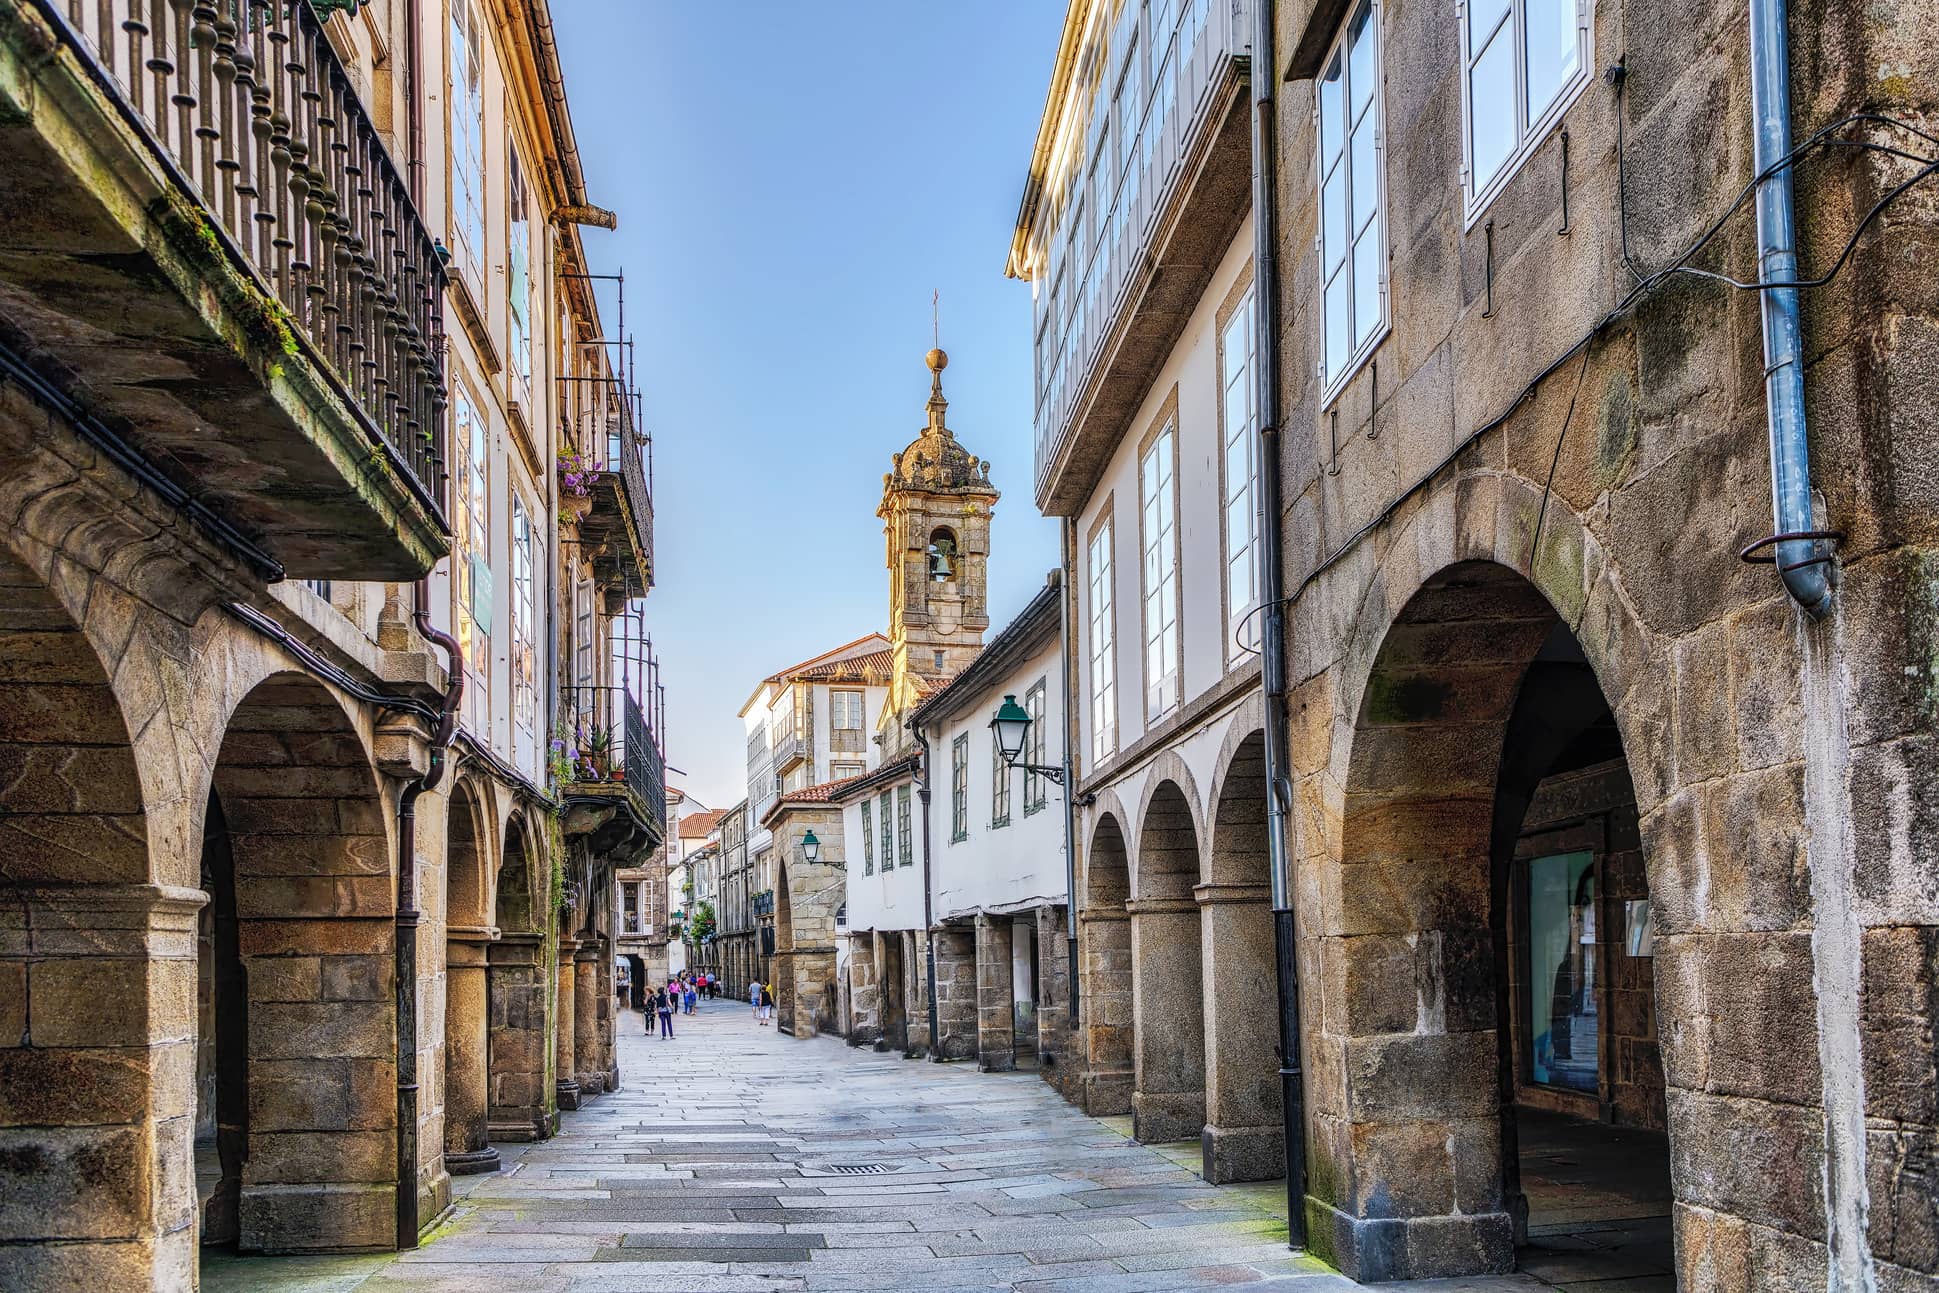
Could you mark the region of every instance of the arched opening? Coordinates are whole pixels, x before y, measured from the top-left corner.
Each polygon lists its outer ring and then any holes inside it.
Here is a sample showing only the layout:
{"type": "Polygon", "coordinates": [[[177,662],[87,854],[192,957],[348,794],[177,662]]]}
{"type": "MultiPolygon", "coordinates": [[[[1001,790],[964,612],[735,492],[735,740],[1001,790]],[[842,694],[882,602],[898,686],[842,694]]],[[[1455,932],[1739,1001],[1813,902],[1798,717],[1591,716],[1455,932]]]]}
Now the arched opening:
{"type": "MultiPolygon", "coordinates": [[[[235,1239],[243,1251],[317,1251],[386,1248],[395,1242],[396,1118],[393,918],[395,886],[387,824],[368,757],[342,706],[322,685],[305,675],[283,672],[258,683],[232,715],[214,769],[215,830],[206,852],[219,858],[225,844],[233,869],[240,981],[246,988],[246,1120],[235,1239]]],[[[225,1032],[217,1031],[218,1072],[222,1072],[225,1032]]]]}
{"type": "MultiPolygon", "coordinates": [[[[8,933],[0,941],[0,1190],[1,1263],[14,1287],[55,1287],[95,1280],[98,1271],[130,1269],[128,1236],[153,1247],[153,1271],[189,1269],[193,1231],[160,1232],[156,1219],[184,1217],[195,1205],[188,1130],[180,1121],[182,1079],[195,1069],[185,1023],[194,1015],[196,908],[192,854],[150,861],[147,820],[127,723],[100,657],[54,593],[31,571],[0,550],[0,895],[8,933]]],[[[126,611],[125,595],[98,582],[92,595],[113,620],[126,611]]],[[[159,711],[158,682],[142,684],[159,711]]],[[[87,576],[70,567],[75,587],[87,576]]]]}
{"type": "Polygon", "coordinates": [[[930,581],[938,583],[955,581],[959,577],[960,563],[960,553],[955,533],[947,527],[939,527],[931,533],[926,551],[930,581]]]}
{"type": "Polygon", "coordinates": [[[1278,1075],[1277,1028],[1256,1009],[1241,1006],[1241,1000],[1265,1001],[1277,982],[1266,819],[1266,782],[1263,731],[1253,730],[1234,749],[1213,803],[1208,882],[1200,887],[1203,962],[1206,983],[1227,989],[1228,997],[1206,1016],[1206,1127],[1202,1144],[1205,1179],[1218,1183],[1279,1178],[1285,1172],[1282,1089],[1278,1075]]]}
{"type": "Polygon", "coordinates": [[[1349,1213],[1355,1243],[1399,1222],[1410,1242],[1383,1237],[1351,1263],[1358,1278],[1422,1278],[1520,1267],[1539,1276],[1673,1280],[1662,1070],[1656,1055],[1648,896],[1633,790],[1616,723],[1579,645],[1540,593],[1520,575],[1491,563],[1465,563],[1441,572],[1410,600],[1383,639],[1358,712],[1343,808],[1339,914],[1320,957],[1338,967],[1344,997],[1332,1008],[1344,1035],[1345,1107],[1315,1112],[1316,1178],[1329,1206],[1349,1213]]]}
{"type": "Polygon", "coordinates": [[[625,953],[621,958],[626,968],[626,983],[629,1006],[635,1010],[645,1010],[646,996],[651,986],[647,980],[646,964],[642,956],[635,953],[625,953]]]}
{"type": "Polygon", "coordinates": [[[1135,1078],[1132,1108],[1135,1138],[1147,1142],[1199,1141],[1205,1125],[1205,1018],[1200,921],[1195,891],[1199,873],[1199,847],[1189,801],[1176,782],[1165,780],[1152,793],[1141,828],[1130,920],[1135,1028],[1135,1078]]]}
{"type": "Polygon", "coordinates": [[[536,917],[541,889],[531,859],[543,853],[530,845],[528,818],[515,812],[507,824],[493,888],[495,939],[488,947],[489,1032],[487,1045],[488,1103],[488,1137],[495,1141],[527,1141],[548,1135],[552,1129],[545,1098],[547,968],[543,965],[544,929],[536,917]]]}
{"type": "Polygon", "coordinates": [[[499,1154],[488,1144],[488,1054],[489,1018],[488,955],[492,934],[488,896],[483,809],[468,781],[462,780],[452,789],[447,808],[443,1078],[444,1166],[454,1176],[498,1170],[499,1154]]]}
{"type": "Polygon", "coordinates": [[[1131,895],[1126,841],[1117,818],[1105,812],[1096,818],[1085,863],[1083,905],[1079,916],[1082,959],[1085,1070],[1082,1087],[1084,1109],[1093,1116],[1114,1116],[1131,1112],[1136,1022],[1133,1001],[1131,924],[1126,905],[1131,895]]]}
{"type": "Polygon", "coordinates": [[[794,937],[790,881],[785,862],[777,861],[774,891],[774,954],[772,960],[772,986],[775,997],[775,1024],[781,1031],[792,1034],[794,1030],[796,986],[794,982],[794,937]]]}

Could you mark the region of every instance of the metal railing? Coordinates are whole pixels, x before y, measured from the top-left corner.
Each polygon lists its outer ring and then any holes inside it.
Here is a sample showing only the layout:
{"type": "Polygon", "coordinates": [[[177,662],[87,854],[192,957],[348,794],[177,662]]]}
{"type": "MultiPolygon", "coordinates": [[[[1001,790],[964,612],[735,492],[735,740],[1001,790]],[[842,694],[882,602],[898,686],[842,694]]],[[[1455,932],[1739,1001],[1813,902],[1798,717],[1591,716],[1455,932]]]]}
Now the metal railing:
{"type": "Polygon", "coordinates": [[[653,553],[653,508],[649,462],[650,446],[638,426],[638,392],[627,378],[612,373],[604,347],[583,347],[578,371],[560,378],[560,404],[565,441],[590,471],[616,475],[633,517],[634,531],[631,537],[639,553],[643,568],[651,572],[653,553]]]}
{"type": "Polygon", "coordinates": [[[771,889],[762,891],[754,895],[752,901],[752,908],[754,915],[759,916],[772,914],[774,907],[774,894],[771,889]]]}
{"type": "Polygon", "coordinates": [[[263,344],[288,350],[301,344],[402,470],[422,503],[441,519],[445,391],[442,370],[442,299],[446,276],[435,244],[310,3],[273,0],[32,0],[70,41],[94,78],[180,186],[201,203],[208,233],[229,250],[277,304],[257,320],[263,344]]]}
{"type": "MultiPolygon", "coordinates": [[[[1058,314],[1048,320],[1047,356],[1038,374],[1035,431],[1036,486],[1041,489],[1068,436],[1077,399],[1089,381],[1096,351],[1113,326],[1126,290],[1144,264],[1156,217],[1168,203],[1199,133],[1218,124],[1207,120],[1211,94],[1233,59],[1250,51],[1249,0],[1182,0],[1173,31],[1148,34],[1154,74],[1143,105],[1137,138],[1128,149],[1113,138],[1110,148],[1130,159],[1108,191],[1109,202],[1086,204],[1098,207],[1087,222],[1097,232],[1087,246],[1067,245],[1058,263],[1069,267],[1062,291],[1055,281],[1043,286],[1040,309],[1058,314]]],[[[1079,168],[1079,189],[1088,184],[1098,131],[1093,125],[1087,149],[1069,164],[1079,168]]],[[[1117,114],[1102,89],[1090,112],[1117,114]]],[[[1049,241],[1072,239],[1073,230],[1054,226],[1049,241]]],[[[1110,50],[1106,54],[1114,67],[1120,51],[1110,50]]],[[[1052,217],[1062,225],[1070,211],[1052,217]]]]}
{"type": "Polygon", "coordinates": [[[571,770],[571,784],[564,788],[569,795],[573,784],[623,784],[642,799],[651,821],[663,829],[666,797],[663,755],[636,699],[623,688],[612,686],[573,686],[565,689],[565,703],[570,726],[567,756],[571,770]]]}

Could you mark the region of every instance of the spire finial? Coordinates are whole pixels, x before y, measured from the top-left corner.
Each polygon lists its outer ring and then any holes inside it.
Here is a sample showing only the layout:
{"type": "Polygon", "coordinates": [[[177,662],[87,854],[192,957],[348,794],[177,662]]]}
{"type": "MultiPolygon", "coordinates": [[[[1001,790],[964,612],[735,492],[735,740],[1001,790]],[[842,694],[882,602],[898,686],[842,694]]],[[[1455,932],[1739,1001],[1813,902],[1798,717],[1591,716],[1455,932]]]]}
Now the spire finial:
{"type": "Polygon", "coordinates": [[[928,401],[929,429],[944,435],[949,434],[944,423],[944,413],[948,404],[942,393],[942,372],[948,365],[948,355],[939,347],[930,349],[924,360],[932,373],[932,390],[928,401]]]}

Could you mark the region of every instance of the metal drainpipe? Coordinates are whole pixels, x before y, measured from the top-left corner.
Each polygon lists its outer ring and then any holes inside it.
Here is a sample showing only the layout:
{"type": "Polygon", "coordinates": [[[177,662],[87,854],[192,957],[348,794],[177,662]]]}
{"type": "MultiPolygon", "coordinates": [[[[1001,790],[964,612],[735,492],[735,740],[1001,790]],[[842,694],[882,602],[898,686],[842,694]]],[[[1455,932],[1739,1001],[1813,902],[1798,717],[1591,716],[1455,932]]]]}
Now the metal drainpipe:
{"type": "MultiPolygon", "coordinates": [[[[1832,597],[1824,545],[1814,522],[1806,415],[1798,288],[1773,286],[1760,291],[1771,463],[1777,564],[1789,595],[1809,614],[1820,617],[1829,609],[1832,597]]],[[[1792,151],[1786,0],[1749,0],[1751,84],[1755,122],[1754,168],[1760,175],[1792,151]]],[[[1798,271],[1791,168],[1786,164],[1760,183],[1755,205],[1761,281],[1793,282],[1798,271]]]]}
{"type": "Polygon", "coordinates": [[[399,862],[394,938],[395,1007],[397,1014],[397,1158],[396,1245],[399,1250],[416,1249],[420,1224],[417,1191],[418,1118],[417,1047],[417,931],[422,913],[417,908],[415,804],[420,795],[440,784],[464,686],[463,669],[456,640],[431,625],[424,580],[414,584],[414,620],[420,635],[446,650],[451,681],[442,701],[439,722],[433,734],[427,773],[404,786],[397,809],[399,862]]]}
{"type": "Polygon", "coordinates": [[[927,1012],[929,1027],[929,1059],[941,1059],[939,1040],[939,1016],[936,986],[936,964],[932,904],[930,829],[930,745],[919,729],[912,727],[912,734],[921,752],[919,775],[916,783],[921,807],[923,896],[924,900],[924,933],[927,973],[927,1012]]]}
{"type": "Polygon", "coordinates": [[[1069,572],[1060,589],[1060,654],[1062,706],[1062,752],[1067,894],[1067,942],[1068,1018],[1073,1031],[1071,1041],[1075,1045],[1080,1024],[1080,993],[1078,897],[1075,885],[1075,816],[1077,784],[1073,745],[1074,692],[1070,684],[1074,668],[1072,637],[1075,625],[1072,607],[1075,594],[1076,518],[1066,516],[1062,528],[1063,560],[1062,572],[1069,572]]]}
{"type": "Polygon", "coordinates": [[[1306,1247],[1305,1190],[1304,1092],[1290,825],[1292,786],[1289,774],[1277,351],[1278,333],[1276,244],[1274,90],[1278,75],[1274,40],[1275,6],[1271,0],[1256,0],[1250,80],[1254,99],[1252,196],[1255,228],[1254,252],[1259,464],[1259,515],[1263,553],[1259,591],[1264,608],[1262,633],[1268,844],[1274,927],[1289,1244],[1296,1249],[1306,1247]]]}

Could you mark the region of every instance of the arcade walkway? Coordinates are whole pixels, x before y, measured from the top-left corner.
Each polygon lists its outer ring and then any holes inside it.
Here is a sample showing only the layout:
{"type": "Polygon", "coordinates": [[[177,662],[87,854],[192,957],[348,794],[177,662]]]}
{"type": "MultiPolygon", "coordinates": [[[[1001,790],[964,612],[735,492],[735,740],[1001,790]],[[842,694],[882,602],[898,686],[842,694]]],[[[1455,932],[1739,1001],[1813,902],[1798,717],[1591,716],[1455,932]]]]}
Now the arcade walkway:
{"type": "MultiPolygon", "coordinates": [[[[1018,1289],[1034,1293],[1142,1293],[1239,1285],[1259,1293],[1328,1293],[1360,1287],[1285,1249],[1281,1186],[1209,1187],[1183,1166],[1196,1146],[1142,1147],[1127,1140],[1127,1129],[1074,1112],[1033,1074],[979,1074],[965,1064],[934,1065],[849,1049],[835,1037],[798,1042],[753,1025],[744,1006],[718,1001],[677,1022],[675,1040],[648,1039],[633,1014],[622,1017],[622,1090],[566,1117],[565,1132],[545,1144],[502,1147],[504,1171],[459,1180],[456,1213],[418,1252],[347,1258],[240,1258],[204,1253],[204,1290],[296,1293],[783,1293],[790,1290],[1018,1289]]],[[[1443,1293],[1529,1293],[1558,1286],[1523,1276],[1400,1286],[1443,1293]]],[[[1595,1282],[1559,1286],[1594,1291],[1654,1286],[1595,1282]]]]}

